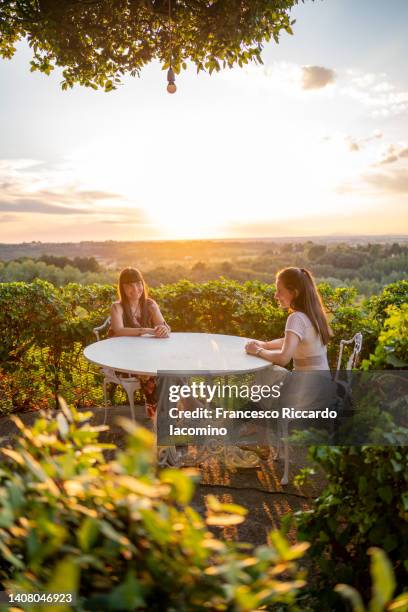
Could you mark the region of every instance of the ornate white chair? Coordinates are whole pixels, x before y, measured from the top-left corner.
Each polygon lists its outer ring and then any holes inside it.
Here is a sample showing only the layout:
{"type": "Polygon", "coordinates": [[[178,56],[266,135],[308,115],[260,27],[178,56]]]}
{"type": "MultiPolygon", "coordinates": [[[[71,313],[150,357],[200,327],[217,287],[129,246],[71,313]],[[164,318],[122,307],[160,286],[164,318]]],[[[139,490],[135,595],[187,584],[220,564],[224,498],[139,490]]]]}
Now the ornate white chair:
{"type": "Polygon", "coordinates": [[[346,364],[345,370],[350,371],[355,368],[357,362],[361,351],[363,338],[361,332],[357,332],[350,340],[340,340],[340,346],[339,355],[337,363],[336,372],[334,379],[337,382],[342,363],[343,351],[345,346],[354,344],[352,351],[346,364]]]}
{"type": "MultiPolygon", "coordinates": [[[[350,378],[349,376],[347,381],[339,381],[339,374],[341,370],[344,346],[353,345],[352,351],[348,359],[344,370],[351,372],[356,365],[362,348],[362,343],[363,337],[361,332],[357,332],[350,340],[341,340],[337,365],[333,381],[343,389],[343,394],[348,394],[350,390],[349,388],[350,378]]],[[[289,479],[289,444],[287,439],[288,437],[288,419],[280,420],[278,434],[279,438],[278,443],[278,448],[276,458],[280,458],[283,446],[284,469],[284,473],[280,483],[287,486],[289,479]]]]}
{"type": "MultiPolygon", "coordinates": [[[[121,375],[117,373],[114,369],[104,366],[100,366],[101,370],[104,377],[103,382],[104,405],[105,409],[105,422],[106,420],[106,411],[108,406],[107,401],[107,385],[111,383],[122,386],[126,393],[128,398],[132,419],[135,420],[135,416],[134,393],[136,390],[140,390],[141,386],[137,377],[133,377],[125,374],[121,375]]],[[[109,329],[111,321],[110,315],[100,326],[94,328],[93,331],[96,337],[97,341],[101,341],[101,334],[109,329]]]]}

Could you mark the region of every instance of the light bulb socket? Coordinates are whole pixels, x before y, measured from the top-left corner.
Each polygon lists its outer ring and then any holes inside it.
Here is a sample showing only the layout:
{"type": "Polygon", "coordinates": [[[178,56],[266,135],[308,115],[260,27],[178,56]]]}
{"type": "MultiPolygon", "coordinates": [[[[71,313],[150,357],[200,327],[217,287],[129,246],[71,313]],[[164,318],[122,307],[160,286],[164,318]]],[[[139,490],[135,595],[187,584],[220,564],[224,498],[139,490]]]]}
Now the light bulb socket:
{"type": "Polygon", "coordinates": [[[171,66],[168,70],[167,75],[167,81],[170,83],[174,83],[175,81],[175,75],[174,71],[172,67],[171,66]]]}

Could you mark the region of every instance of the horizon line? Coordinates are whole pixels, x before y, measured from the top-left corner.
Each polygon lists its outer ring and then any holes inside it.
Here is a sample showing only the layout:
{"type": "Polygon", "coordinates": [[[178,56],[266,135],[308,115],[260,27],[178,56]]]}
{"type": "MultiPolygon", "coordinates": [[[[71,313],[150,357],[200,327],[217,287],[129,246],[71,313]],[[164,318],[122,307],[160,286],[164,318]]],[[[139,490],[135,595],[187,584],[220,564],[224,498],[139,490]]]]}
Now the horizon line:
{"type": "Polygon", "coordinates": [[[315,239],[351,239],[392,238],[408,240],[408,233],[355,234],[353,233],[331,233],[329,234],[301,235],[249,237],[248,236],[236,237],[227,237],[179,238],[155,238],[127,240],[110,240],[112,239],[101,240],[59,241],[46,241],[36,240],[17,242],[0,242],[0,246],[13,246],[43,244],[80,244],[93,243],[97,244],[110,243],[118,243],[123,244],[127,243],[176,242],[228,242],[271,241],[298,240],[305,241],[315,239]]]}

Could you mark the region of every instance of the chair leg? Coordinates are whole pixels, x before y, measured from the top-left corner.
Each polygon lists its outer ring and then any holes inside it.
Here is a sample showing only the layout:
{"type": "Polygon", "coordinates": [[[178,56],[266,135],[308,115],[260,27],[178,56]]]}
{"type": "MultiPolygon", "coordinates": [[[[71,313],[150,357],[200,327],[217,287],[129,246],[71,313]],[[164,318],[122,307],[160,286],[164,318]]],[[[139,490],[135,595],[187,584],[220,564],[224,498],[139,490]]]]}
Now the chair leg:
{"type": "Polygon", "coordinates": [[[137,420],[135,419],[134,400],[134,391],[132,387],[125,389],[129,400],[129,404],[131,413],[131,417],[133,421],[137,420]]]}
{"type": "Polygon", "coordinates": [[[108,409],[107,402],[107,386],[108,382],[105,377],[103,381],[103,387],[104,407],[104,418],[103,425],[105,425],[107,420],[107,407],[108,409]]]}
{"type": "Polygon", "coordinates": [[[288,443],[285,439],[284,442],[284,473],[281,482],[282,485],[286,485],[288,484],[289,464],[289,447],[288,443]]]}
{"type": "Polygon", "coordinates": [[[103,390],[104,404],[105,410],[107,407],[107,384],[108,384],[106,379],[104,379],[103,384],[103,390]]]}
{"type": "MultiPolygon", "coordinates": [[[[289,467],[289,445],[287,440],[288,434],[288,425],[287,420],[285,420],[282,427],[283,439],[284,461],[284,473],[280,483],[283,485],[288,485],[289,467]]],[[[282,438],[280,442],[282,443],[282,438]]]]}

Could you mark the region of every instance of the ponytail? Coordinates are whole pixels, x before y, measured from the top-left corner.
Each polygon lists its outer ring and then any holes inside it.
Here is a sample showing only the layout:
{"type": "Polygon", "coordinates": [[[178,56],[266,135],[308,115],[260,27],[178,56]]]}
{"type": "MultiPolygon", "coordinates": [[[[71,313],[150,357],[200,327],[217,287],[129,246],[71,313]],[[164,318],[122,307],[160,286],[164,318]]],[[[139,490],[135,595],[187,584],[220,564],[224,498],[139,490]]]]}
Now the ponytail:
{"type": "Polygon", "coordinates": [[[319,335],[324,345],[328,345],[332,332],[328,323],[323,303],[314,279],[310,271],[304,268],[289,267],[279,272],[277,276],[282,282],[286,288],[296,293],[291,305],[293,310],[302,312],[307,315],[316,331],[319,335]]]}

